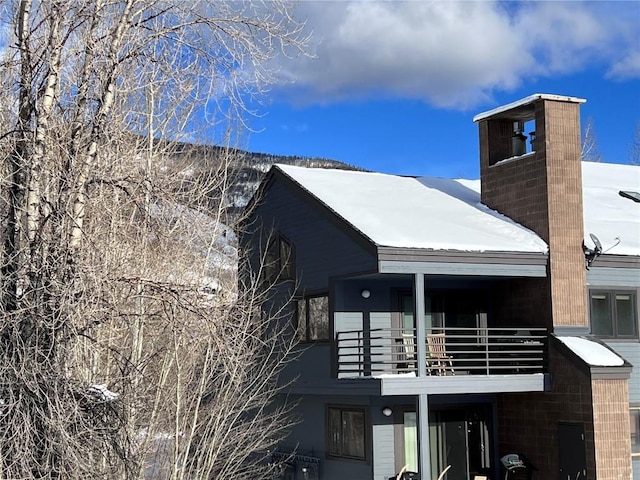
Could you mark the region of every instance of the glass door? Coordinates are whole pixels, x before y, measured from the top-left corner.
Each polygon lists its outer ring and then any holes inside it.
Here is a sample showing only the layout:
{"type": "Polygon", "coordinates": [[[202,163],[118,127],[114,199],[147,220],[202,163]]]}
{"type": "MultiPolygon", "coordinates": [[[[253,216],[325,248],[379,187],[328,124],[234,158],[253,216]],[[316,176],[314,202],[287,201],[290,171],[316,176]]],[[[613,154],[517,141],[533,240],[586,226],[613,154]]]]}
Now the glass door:
{"type": "MultiPolygon", "coordinates": [[[[425,326],[427,330],[440,328],[444,326],[444,315],[443,302],[441,296],[435,296],[427,295],[425,298],[425,326]]],[[[416,326],[414,316],[414,306],[413,295],[409,292],[400,294],[401,318],[402,327],[407,333],[415,331],[416,326]]]]}
{"type": "Polygon", "coordinates": [[[451,466],[447,473],[447,480],[468,480],[468,443],[466,423],[464,410],[435,411],[429,416],[432,420],[429,425],[431,449],[431,477],[436,479],[449,464],[451,466]]]}
{"type": "MultiPolygon", "coordinates": [[[[487,328],[487,312],[483,295],[477,292],[469,290],[461,290],[429,294],[425,296],[425,326],[427,330],[436,330],[443,327],[480,328],[487,328]]],[[[409,332],[415,329],[414,308],[413,294],[409,292],[404,292],[399,294],[401,314],[401,328],[409,332]]]]}
{"type": "Polygon", "coordinates": [[[404,443],[404,460],[403,464],[407,467],[407,471],[418,472],[419,465],[418,450],[418,443],[417,416],[415,411],[406,411],[404,414],[403,435],[404,443]]]}
{"type": "MultiPolygon", "coordinates": [[[[471,480],[477,475],[491,476],[491,448],[490,431],[491,419],[490,415],[491,409],[489,405],[484,404],[457,408],[434,410],[430,412],[429,432],[430,442],[431,476],[435,480],[447,466],[452,465],[447,474],[447,480],[471,480]]],[[[404,457],[401,464],[406,466],[408,471],[419,472],[418,429],[416,411],[404,411],[402,439],[404,443],[402,451],[404,457]]]]}

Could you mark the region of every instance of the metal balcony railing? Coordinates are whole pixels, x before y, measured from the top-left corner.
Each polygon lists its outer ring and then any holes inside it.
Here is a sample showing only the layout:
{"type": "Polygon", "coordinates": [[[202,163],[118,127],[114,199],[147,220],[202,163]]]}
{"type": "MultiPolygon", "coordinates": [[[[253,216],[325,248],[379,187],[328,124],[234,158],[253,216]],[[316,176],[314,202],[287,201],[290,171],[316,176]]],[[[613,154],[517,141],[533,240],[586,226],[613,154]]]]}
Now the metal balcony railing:
{"type": "MultiPolygon", "coordinates": [[[[428,330],[424,341],[426,352],[426,371],[428,375],[479,375],[543,373],[547,371],[547,359],[548,331],[543,328],[505,328],[501,327],[481,328],[460,328],[446,327],[428,330]]],[[[418,349],[415,329],[376,328],[368,330],[339,331],[336,336],[336,354],[338,378],[379,376],[385,374],[417,374],[418,349]]]]}

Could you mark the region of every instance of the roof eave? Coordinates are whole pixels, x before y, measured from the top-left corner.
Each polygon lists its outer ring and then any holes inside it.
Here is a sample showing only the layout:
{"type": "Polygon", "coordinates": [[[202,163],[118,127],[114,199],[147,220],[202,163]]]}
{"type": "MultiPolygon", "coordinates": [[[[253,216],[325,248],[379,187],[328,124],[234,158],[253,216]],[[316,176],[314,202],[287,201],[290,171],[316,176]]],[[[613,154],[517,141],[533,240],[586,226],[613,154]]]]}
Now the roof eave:
{"type": "Polygon", "coordinates": [[[475,123],[500,114],[506,111],[512,110],[535,102],[541,100],[560,101],[574,103],[585,103],[586,99],[575,97],[552,94],[545,94],[537,93],[511,103],[503,105],[491,110],[480,113],[473,117],[473,122],[475,123]]]}
{"type": "Polygon", "coordinates": [[[392,273],[465,276],[510,277],[547,277],[548,254],[544,253],[516,252],[466,252],[442,250],[418,249],[407,249],[391,247],[378,247],[378,267],[380,273],[392,273]]]}

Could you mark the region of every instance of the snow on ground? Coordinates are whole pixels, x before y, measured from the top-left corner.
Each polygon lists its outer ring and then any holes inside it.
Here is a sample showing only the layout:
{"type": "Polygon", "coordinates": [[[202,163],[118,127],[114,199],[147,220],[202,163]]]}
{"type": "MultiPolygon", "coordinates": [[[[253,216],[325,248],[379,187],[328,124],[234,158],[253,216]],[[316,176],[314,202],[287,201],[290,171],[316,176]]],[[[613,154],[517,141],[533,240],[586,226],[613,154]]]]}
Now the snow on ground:
{"type": "Polygon", "coordinates": [[[92,394],[95,395],[102,400],[107,401],[112,401],[118,398],[119,394],[111,391],[108,389],[106,384],[95,384],[88,387],[87,391],[92,394]]]}
{"type": "Polygon", "coordinates": [[[184,231],[188,232],[187,236],[181,239],[191,246],[195,250],[199,251],[206,260],[206,266],[210,269],[216,269],[235,270],[237,262],[237,239],[233,230],[213,217],[197,210],[175,203],[153,203],[150,209],[150,213],[153,218],[166,222],[171,225],[177,224],[184,231]]]}
{"type": "Polygon", "coordinates": [[[202,302],[212,302],[220,298],[221,293],[235,293],[235,276],[237,269],[237,237],[232,229],[212,216],[194,209],[172,202],[157,202],[151,205],[150,214],[152,218],[167,225],[172,233],[172,240],[178,244],[182,245],[195,256],[195,260],[189,268],[183,268],[178,264],[172,265],[169,258],[167,277],[161,280],[178,283],[182,285],[197,288],[202,297],[202,302]]]}

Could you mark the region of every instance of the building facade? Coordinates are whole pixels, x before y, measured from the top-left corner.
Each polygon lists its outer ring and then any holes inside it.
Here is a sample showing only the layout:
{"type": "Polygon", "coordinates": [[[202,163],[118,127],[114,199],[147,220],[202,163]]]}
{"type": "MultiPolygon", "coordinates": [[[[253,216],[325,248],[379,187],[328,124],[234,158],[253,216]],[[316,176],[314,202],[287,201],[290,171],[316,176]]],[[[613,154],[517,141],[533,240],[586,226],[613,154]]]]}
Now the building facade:
{"type": "Polygon", "coordinates": [[[640,167],[582,164],[580,157],[579,98],[535,95],[476,116],[480,137],[481,182],[403,177],[371,173],[275,166],[267,176],[253,202],[241,241],[251,268],[266,277],[274,305],[287,304],[293,334],[300,338],[300,356],[284,373],[289,402],[295,399],[300,420],[277,455],[294,453],[284,479],[388,479],[401,470],[419,472],[421,479],[435,479],[448,467],[446,479],[503,478],[505,469],[513,467],[513,475],[534,472],[534,478],[621,480],[640,477],[639,439],[640,385],[640,346],[638,332],[638,293],[640,286],[640,204],[628,197],[640,189],[640,167]]]}

